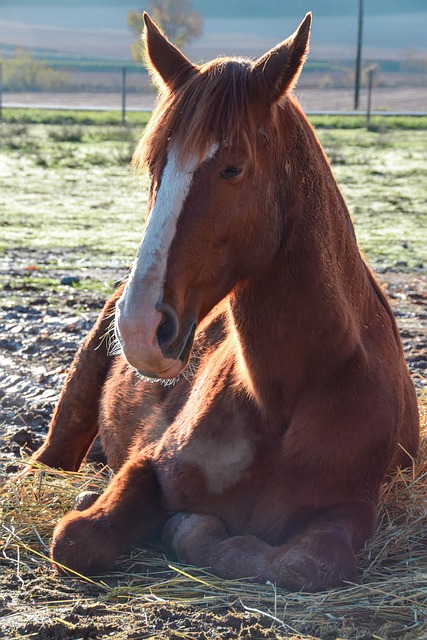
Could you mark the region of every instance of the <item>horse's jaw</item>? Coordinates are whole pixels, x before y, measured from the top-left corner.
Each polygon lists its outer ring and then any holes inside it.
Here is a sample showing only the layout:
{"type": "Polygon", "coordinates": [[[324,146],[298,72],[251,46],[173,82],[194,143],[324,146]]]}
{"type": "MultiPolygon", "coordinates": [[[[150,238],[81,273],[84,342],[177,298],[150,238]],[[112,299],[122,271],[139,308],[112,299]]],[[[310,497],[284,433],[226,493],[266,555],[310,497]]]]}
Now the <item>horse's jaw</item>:
{"type": "MultiPolygon", "coordinates": [[[[143,370],[132,366],[140,377],[154,381],[171,381],[179,378],[185,367],[182,362],[176,361],[172,366],[165,370],[156,372],[143,370]]],[[[125,359],[129,362],[126,358],[125,359]]]]}

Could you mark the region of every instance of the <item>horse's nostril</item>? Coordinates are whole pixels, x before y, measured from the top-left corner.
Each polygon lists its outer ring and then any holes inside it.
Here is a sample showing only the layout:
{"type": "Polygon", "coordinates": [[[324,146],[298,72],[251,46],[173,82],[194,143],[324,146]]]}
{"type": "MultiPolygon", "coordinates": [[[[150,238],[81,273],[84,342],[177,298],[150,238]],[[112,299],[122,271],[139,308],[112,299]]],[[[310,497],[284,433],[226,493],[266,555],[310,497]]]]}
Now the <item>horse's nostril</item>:
{"type": "Polygon", "coordinates": [[[178,335],[179,331],[179,325],[177,316],[173,309],[168,305],[164,303],[160,303],[155,307],[163,314],[163,319],[157,330],[157,340],[160,348],[163,352],[172,343],[178,335]]]}

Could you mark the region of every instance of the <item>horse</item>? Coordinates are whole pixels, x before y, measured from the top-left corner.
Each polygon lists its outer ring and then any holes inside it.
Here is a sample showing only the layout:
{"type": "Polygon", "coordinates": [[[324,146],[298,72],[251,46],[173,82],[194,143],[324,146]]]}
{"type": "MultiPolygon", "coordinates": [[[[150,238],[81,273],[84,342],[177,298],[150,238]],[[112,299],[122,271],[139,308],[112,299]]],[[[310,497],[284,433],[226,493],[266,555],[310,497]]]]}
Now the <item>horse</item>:
{"type": "Polygon", "coordinates": [[[207,568],[224,579],[250,578],[292,590],[316,591],[337,586],[356,575],[357,555],[375,528],[381,485],[392,470],[410,465],[417,451],[419,436],[417,403],[392,310],[359,251],[349,213],[320,144],[293,92],[307,54],[312,14],[307,15],[292,35],[257,60],[223,57],[198,66],[189,61],[145,13],[145,47],[149,69],[160,90],[157,106],[135,151],[134,165],[149,172],[148,219],[129,278],[113,294],[75,357],[55,409],[46,441],[32,459],[65,470],[78,470],[98,433],[108,462],[115,473],[105,492],[81,510],[72,510],[56,524],[50,549],[53,562],[83,574],[102,573],[131,545],[161,542],[178,561],[207,568]],[[113,314],[117,349],[113,356],[104,345],[113,314]]]}

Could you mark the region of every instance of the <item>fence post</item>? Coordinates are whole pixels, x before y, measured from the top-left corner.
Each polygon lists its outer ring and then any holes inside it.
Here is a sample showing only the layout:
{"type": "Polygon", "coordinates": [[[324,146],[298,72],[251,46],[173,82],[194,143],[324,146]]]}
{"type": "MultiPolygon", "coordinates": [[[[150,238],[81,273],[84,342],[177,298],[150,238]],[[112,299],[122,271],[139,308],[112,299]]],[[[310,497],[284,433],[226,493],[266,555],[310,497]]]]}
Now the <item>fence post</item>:
{"type": "Polygon", "coordinates": [[[3,86],[2,65],[2,64],[1,60],[0,63],[0,122],[2,119],[2,104],[3,86]]]}
{"type": "Polygon", "coordinates": [[[375,66],[371,66],[368,70],[368,89],[367,102],[366,125],[367,130],[370,125],[371,112],[372,96],[373,78],[375,70],[375,66]]]}
{"type": "Polygon", "coordinates": [[[354,100],[354,110],[357,110],[359,107],[359,101],[361,68],[362,48],[363,26],[363,0],[359,0],[358,26],[357,41],[356,65],[355,70],[355,77],[354,100]]]}
{"type": "Polygon", "coordinates": [[[126,67],[122,67],[122,124],[126,124],[126,67]]]}

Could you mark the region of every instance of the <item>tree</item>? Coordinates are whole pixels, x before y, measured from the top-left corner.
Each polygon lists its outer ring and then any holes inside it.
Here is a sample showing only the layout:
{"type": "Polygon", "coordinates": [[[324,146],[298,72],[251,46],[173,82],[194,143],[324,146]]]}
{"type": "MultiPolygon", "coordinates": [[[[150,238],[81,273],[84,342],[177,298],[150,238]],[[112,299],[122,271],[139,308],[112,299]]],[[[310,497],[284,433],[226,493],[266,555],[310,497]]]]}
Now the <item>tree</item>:
{"type": "Polygon", "coordinates": [[[15,54],[14,58],[0,59],[3,67],[3,85],[5,89],[12,90],[34,90],[61,89],[66,86],[68,81],[65,73],[54,69],[45,61],[33,59],[30,53],[23,48],[17,48],[15,54]]]}
{"type": "MultiPolygon", "coordinates": [[[[173,43],[180,47],[201,36],[203,31],[203,22],[201,17],[189,0],[152,0],[148,6],[148,12],[150,16],[162,29],[173,43]]],[[[130,11],[128,14],[128,25],[139,38],[142,34],[144,27],[143,14],[135,11],[130,11]]],[[[142,52],[139,40],[131,46],[132,55],[135,60],[142,60],[142,52]]]]}

